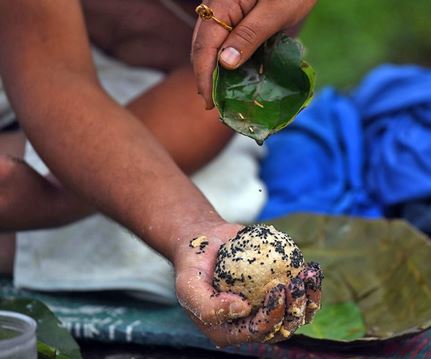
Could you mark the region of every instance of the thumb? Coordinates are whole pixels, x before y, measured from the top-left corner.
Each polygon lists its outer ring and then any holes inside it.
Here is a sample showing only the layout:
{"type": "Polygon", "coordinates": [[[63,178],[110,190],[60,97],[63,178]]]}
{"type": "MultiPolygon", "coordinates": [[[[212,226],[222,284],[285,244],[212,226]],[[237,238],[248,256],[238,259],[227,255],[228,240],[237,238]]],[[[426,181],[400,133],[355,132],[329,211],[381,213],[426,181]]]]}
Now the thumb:
{"type": "Polygon", "coordinates": [[[212,286],[210,277],[207,272],[192,267],[177,273],[176,286],[178,300],[181,306],[188,311],[205,324],[219,324],[226,321],[248,316],[251,312],[251,308],[250,304],[238,295],[232,293],[224,292],[219,293],[215,292],[212,286]]]}
{"type": "Polygon", "coordinates": [[[274,11],[265,6],[256,6],[234,29],[229,35],[223,44],[219,56],[219,61],[222,66],[228,69],[235,69],[247,61],[260,45],[268,39],[272,35],[281,30],[282,26],[274,18],[274,11]]]}

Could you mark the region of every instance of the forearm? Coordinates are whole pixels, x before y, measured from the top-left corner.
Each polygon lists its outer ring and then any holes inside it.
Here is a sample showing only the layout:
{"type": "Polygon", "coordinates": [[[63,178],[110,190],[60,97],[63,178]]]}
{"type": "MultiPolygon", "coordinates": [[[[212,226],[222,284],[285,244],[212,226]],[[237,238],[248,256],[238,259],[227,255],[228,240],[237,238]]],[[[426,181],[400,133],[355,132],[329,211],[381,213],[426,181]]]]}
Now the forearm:
{"type": "Polygon", "coordinates": [[[202,195],[178,168],[145,127],[130,113],[113,102],[96,84],[77,74],[56,74],[51,71],[45,73],[40,72],[31,80],[38,85],[30,87],[15,77],[15,83],[8,86],[12,103],[27,135],[37,150],[60,181],[85,198],[97,208],[130,229],[167,257],[172,258],[177,239],[185,235],[192,235],[192,228],[197,228],[199,223],[219,222],[220,218],[202,195]]]}
{"type": "Polygon", "coordinates": [[[194,75],[190,66],[175,70],[170,74],[159,84],[127,105],[127,109],[135,115],[157,139],[160,144],[164,147],[179,167],[187,174],[191,174],[206,164],[222,150],[233,134],[232,130],[219,121],[219,115],[217,110],[205,111],[201,97],[197,94],[194,75]]]}

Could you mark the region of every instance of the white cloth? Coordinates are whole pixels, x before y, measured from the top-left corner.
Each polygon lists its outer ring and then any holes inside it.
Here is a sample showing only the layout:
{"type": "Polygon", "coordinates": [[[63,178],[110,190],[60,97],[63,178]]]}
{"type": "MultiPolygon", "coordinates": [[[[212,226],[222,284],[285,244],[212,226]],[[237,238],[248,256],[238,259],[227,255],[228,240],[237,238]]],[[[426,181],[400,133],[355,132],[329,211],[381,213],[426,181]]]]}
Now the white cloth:
{"type": "MultiPolygon", "coordinates": [[[[117,289],[136,291],[141,298],[166,303],[175,302],[173,271],[170,263],[121,226],[100,215],[95,215],[81,221],[58,229],[42,230],[18,233],[14,280],[16,286],[40,290],[94,290],[117,289]]],[[[237,135],[219,156],[192,177],[194,182],[227,221],[244,223],[252,222],[259,212],[266,199],[266,191],[264,185],[258,178],[258,161],[263,149],[247,138],[237,135]]],[[[121,63],[108,58],[95,49],[94,58],[102,84],[108,93],[120,103],[124,104],[161,81],[163,77],[161,73],[148,69],[131,68],[121,63]]],[[[25,160],[42,175],[49,171],[32,147],[30,143],[26,143],[25,160]]]]}

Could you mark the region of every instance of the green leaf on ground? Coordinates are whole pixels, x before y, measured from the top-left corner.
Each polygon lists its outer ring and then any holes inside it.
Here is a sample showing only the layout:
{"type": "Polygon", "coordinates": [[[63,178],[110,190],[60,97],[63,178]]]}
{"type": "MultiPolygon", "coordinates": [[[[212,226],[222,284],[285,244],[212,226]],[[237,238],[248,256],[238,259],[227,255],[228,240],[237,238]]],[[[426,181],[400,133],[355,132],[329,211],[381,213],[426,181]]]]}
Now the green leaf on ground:
{"type": "Polygon", "coordinates": [[[344,333],[348,335],[358,335],[356,339],[335,339],[334,333],[327,328],[324,332],[313,332],[313,336],[318,334],[322,338],[342,342],[383,340],[418,333],[431,327],[431,240],[403,220],[368,219],[340,216],[329,216],[306,214],[293,214],[286,217],[270,221],[277,229],[289,233],[303,252],[306,259],[320,263],[325,276],[322,289],[322,313],[317,315],[317,328],[322,328],[321,321],[328,321],[331,326],[342,325],[329,322],[342,320],[337,310],[350,318],[354,313],[353,309],[331,307],[340,303],[354,303],[359,310],[365,324],[365,333],[344,333]]]}
{"type": "Polygon", "coordinates": [[[312,323],[302,327],[295,334],[303,334],[313,338],[335,340],[354,340],[363,337],[366,332],[365,325],[359,307],[353,302],[345,302],[341,303],[331,304],[324,305],[316,315],[312,323]]]}

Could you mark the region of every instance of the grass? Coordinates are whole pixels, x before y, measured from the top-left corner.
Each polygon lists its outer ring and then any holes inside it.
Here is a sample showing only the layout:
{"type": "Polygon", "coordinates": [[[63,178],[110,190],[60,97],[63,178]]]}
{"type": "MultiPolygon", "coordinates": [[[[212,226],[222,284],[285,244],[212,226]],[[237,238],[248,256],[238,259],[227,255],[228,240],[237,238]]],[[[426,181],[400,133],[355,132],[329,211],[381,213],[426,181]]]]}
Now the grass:
{"type": "Polygon", "coordinates": [[[427,66],[431,66],[431,29],[429,18],[431,14],[431,0],[416,0],[412,1],[398,0],[321,0],[310,15],[303,28],[301,39],[305,45],[307,50],[306,58],[316,70],[318,78],[318,86],[333,85],[341,89],[347,89],[355,86],[365,73],[375,66],[384,63],[413,63],[427,66]]]}

